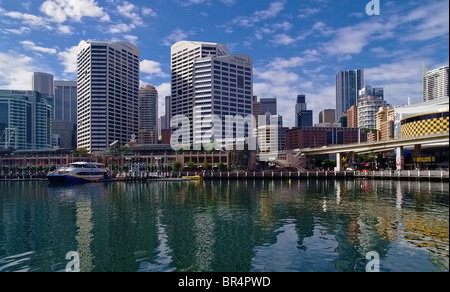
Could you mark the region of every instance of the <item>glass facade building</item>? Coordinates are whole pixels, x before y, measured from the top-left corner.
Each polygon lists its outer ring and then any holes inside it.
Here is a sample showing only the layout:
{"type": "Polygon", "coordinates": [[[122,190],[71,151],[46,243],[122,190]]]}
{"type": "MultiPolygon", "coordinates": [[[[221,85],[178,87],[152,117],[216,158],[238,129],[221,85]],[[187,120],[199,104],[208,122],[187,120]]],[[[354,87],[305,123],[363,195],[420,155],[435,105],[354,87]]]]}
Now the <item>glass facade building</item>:
{"type": "Polygon", "coordinates": [[[364,84],[364,70],[360,69],[355,70],[339,71],[336,76],[336,121],[352,106],[357,104],[357,102],[359,91],[363,88],[364,84]]]}
{"type": "Polygon", "coordinates": [[[51,103],[43,95],[36,91],[8,90],[0,90],[0,148],[13,148],[17,150],[25,150],[46,149],[52,147],[52,131],[53,109],[51,103]]]}

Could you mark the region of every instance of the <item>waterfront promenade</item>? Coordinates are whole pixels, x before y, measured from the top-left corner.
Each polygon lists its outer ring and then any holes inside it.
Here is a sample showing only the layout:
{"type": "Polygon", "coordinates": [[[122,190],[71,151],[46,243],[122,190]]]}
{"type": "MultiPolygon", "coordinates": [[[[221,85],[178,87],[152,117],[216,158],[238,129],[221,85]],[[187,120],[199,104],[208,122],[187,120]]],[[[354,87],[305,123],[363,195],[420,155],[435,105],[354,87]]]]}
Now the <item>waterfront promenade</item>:
{"type": "MultiPolygon", "coordinates": [[[[400,180],[449,181],[449,170],[405,170],[401,171],[385,170],[383,171],[370,171],[366,172],[360,171],[298,171],[286,171],[282,172],[272,171],[257,172],[251,171],[231,171],[233,172],[224,171],[220,172],[216,171],[187,171],[176,173],[165,172],[159,173],[147,172],[133,173],[129,172],[109,181],[136,181],[179,180],[185,177],[194,177],[198,176],[202,179],[208,180],[221,179],[281,179],[362,179],[400,180]]],[[[0,181],[46,181],[46,173],[28,174],[0,173],[0,181]]]]}

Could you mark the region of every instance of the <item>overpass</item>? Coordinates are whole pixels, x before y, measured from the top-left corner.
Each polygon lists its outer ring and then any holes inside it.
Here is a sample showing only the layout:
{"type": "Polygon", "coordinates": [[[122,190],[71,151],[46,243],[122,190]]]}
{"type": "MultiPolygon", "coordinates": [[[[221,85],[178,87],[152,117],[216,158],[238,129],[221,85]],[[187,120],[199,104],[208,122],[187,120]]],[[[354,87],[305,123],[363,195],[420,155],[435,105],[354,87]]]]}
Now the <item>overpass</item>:
{"type": "Polygon", "coordinates": [[[403,147],[414,147],[415,151],[420,150],[421,145],[442,144],[449,144],[449,133],[448,133],[403,139],[394,139],[382,141],[361,143],[340,145],[325,146],[318,148],[313,148],[297,149],[293,151],[299,156],[301,156],[331,154],[336,154],[337,166],[335,171],[342,171],[342,166],[341,162],[342,154],[347,153],[354,156],[354,153],[383,152],[396,150],[397,170],[403,170],[403,147]]]}

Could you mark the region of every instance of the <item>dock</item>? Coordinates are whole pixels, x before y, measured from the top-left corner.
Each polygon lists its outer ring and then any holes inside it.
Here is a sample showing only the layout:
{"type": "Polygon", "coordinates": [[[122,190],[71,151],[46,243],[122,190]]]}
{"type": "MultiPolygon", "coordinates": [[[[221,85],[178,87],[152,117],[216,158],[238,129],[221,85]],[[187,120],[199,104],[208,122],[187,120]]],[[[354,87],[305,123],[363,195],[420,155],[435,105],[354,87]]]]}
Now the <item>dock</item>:
{"type": "MultiPolygon", "coordinates": [[[[120,181],[131,182],[177,181],[217,180],[224,179],[243,179],[241,180],[250,179],[367,179],[390,180],[421,180],[449,182],[449,170],[405,170],[401,171],[385,170],[383,171],[342,171],[338,172],[334,171],[286,171],[282,172],[272,171],[257,172],[253,171],[213,171],[196,171],[173,173],[149,173],[145,172],[137,173],[130,173],[111,179],[105,182],[116,182],[120,181]]],[[[0,181],[47,181],[46,175],[42,174],[34,175],[10,174],[0,173],[0,181]]]]}

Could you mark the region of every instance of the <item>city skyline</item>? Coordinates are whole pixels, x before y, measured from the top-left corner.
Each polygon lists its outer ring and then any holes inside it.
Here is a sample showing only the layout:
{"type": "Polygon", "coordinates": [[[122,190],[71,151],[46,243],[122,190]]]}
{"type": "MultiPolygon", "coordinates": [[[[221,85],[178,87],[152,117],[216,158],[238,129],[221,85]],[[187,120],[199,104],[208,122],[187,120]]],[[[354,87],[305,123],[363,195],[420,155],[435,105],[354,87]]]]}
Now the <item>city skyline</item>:
{"type": "Polygon", "coordinates": [[[170,46],[181,40],[222,43],[228,46],[232,52],[252,56],[254,60],[254,94],[260,98],[278,98],[278,113],[283,116],[285,125],[291,127],[295,125],[292,109],[299,94],[305,94],[309,109],[313,110],[314,123],[318,123],[317,116],[322,109],[335,108],[335,76],[338,71],[360,68],[365,71],[365,84],[385,88],[385,100],[394,106],[406,104],[409,97],[412,103],[422,102],[422,70],[424,65],[431,70],[448,64],[448,1],[434,1],[430,4],[411,1],[381,1],[381,15],[367,16],[365,8],[368,1],[342,1],[338,4],[327,1],[275,1],[193,0],[157,1],[133,1],[111,0],[96,2],[89,0],[78,1],[78,7],[71,6],[72,1],[56,0],[15,2],[0,0],[0,89],[30,90],[32,72],[46,72],[54,75],[55,80],[76,80],[76,48],[81,40],[131,41],[140,49],[140,85],[152,84],[157,88],[159,95],[159,115],[164,114],[164,97],[170,94],[170,46]]]}

